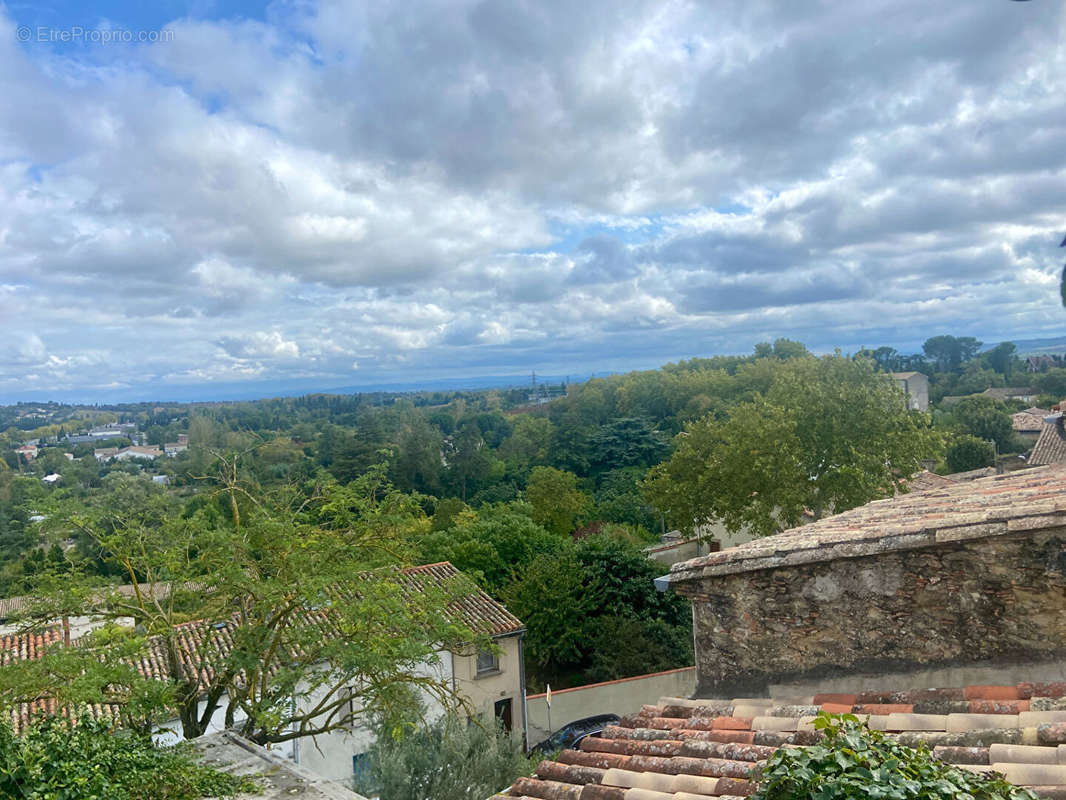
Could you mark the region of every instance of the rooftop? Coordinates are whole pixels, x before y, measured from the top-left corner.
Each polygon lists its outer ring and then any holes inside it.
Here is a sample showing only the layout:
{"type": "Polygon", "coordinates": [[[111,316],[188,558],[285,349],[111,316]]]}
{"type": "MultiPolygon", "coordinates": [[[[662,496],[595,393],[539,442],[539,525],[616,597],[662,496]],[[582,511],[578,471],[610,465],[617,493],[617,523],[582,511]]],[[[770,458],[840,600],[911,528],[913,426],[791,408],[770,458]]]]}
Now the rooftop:
{"type": "MultiPolygon", "coordinates": [[[[212,678],[212,665],[234,648],[232,627],[224,622],[197,620],[174,626],[178,636],[182,669],[198,676],[205,686],[212,678]]],[[[447,608],[454,619],[479,634],[496,637],[514,634],[525,630],[523,624],[501,604],[474,585],[472,591],[451,602],[447,608]]],[[[57,627],[41,631],[0,636],[0,666],[18,660],[39,658],[48,647],[63,641],[62,633],[57,627]]],[[[407,568],[399,572],[399,579],[406,594],[424,591],[426,585],[443,585],[464,575],[449,562],[407,568]]],[[[133,663],[144,677],[168,681],[172,676],[169,662],[160,637],[153,637],[144,651],[133,663]]],[[[56,713],[55,703],[49,697],[30,703],[25,703],[11,712],[17,730],[38,710],[56,713]]],[[[90,709],[93,714],[100,717],[114,714],[114,709],[100,706],[90,709]]],[[[169,592],[169,583],[143,584],[142,590],[149,589],[169,592]]],[[[17,610],[25,609],[28,598],[7,598],[17,610]]],[[[321,617],[324,625],[328,625],[325,615],[318,611],[309,613],[321,617]]],[[[114,589],[132,591],[132,586],[119,586],[114,589]]],[[[190,582],[187,587],[197,586],[190,582]]]]}
{"type": "Polygon", "coordinates": [[[1066,525],[1066,466],[1057,465],[974,480],[921,492],[914,492],[878,501],[797,528],[673,565],[670,575],[671,584],[711,576],[870,555],[888,551],[919,548],[947,542],[990,537],[1012,532],[1066,525]]]}
{"type": "Polygon", "coordinates": [[[259,793],[239,795],[235,800],[278,800],[297,796],[303,800],[365,800],[365,798],[336,783],[325,779],[291,761],[228,731],[198,738],[193,745],[203,755],[205,764],[226,773],[241,776],[252,776],[258,779],[263,790],[259,793]]]}
{"type": "Polygon", "coordinates": [[[1026,432],[1041,431],[1045,425],[1044,418],[1050,414],[1050,411],[1033,407],[1023,411],[1017,412],[1011,415],[1012,423],[1012,429],[1016,432],[1026,432]]]}
{"type": "Polygon", "coordinates": [[[1029,463],[1035,466],[1058,464],[1066,462],[1066,437],[1061,418],[1057,423],[1044,423],[1039,436],[1028,458],[1029,463]]]}
{"type": "Polygon", "coordinates": [[[922,492],[954,485],[958,482],[951,477],[940,475],[927,470],[923,470],[902,483],[910,493],[922,492]]]}
{"type": "Polygon", "coordinates": [[[549,800],[697,800],[701,797],[744,797],[754,791],[753,771],[780,747],[812,745],[822,736],[810,724],[817,712],[854,713],[866,719],[872,729],[885,731],[910,747],[924,741],[939,759],[972,771],[998,771],[1017,785],[1026,786],[1047,797],[1061,798],[1066,795],[1066,683],[1022,683],[1014,685],[898,690],[890,689],[796,697],[695,699],[665,697],[606,729],[601,738],[584,738],[577,750],[563,750],[555,761],[541,761],[533,778],[520,778],[508,791],[493,798],[534,797],[549,800]]]}

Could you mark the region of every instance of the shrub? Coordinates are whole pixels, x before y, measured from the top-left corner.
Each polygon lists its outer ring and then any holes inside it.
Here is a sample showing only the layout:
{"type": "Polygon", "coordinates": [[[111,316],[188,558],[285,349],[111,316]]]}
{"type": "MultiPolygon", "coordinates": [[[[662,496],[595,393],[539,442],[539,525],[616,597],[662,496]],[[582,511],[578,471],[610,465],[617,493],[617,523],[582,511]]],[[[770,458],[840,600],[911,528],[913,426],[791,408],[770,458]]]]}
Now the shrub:
{"type": "Polygon", "coordinates": [[[531,774],[538,761],[524,757],[520,740],[492,723],[484,724],[464,720],[452,715],[395,739],[388,730],[382,729],[370,752],[366,767],[358,772],[355,781],[356,790],[368,796],[378,796],[383,800],[481,800],[505,789],[518,777],[531,774]]]}
{"type": "Polygon", "coordinates": [[[758,786],[754,800],[832,800],[848,798],[882,798],[886,800],[904,800],[932,798],[959,800],[1036,800],[1037,795],[1008,783],[999,774],[983,775],[965,771],[936,760],[925,745],[913,750],[878,732],[870,730],[853,715],[829,715],[822,712],[813,724],[825,734],[823,742],[803,748],[781,749],[769,758],[757,778],[758,786]]]}
{"type": "Polygon", "coordinates": [[[86,716],[73,723],[62,716],[44,716],[37,719],[20,735],[15,735],[9,726],[0,724],[0,797],[28,800],[56,800],[80,798],[87,800],[196,800],[206,797],[231,797],[239,793],[258,790],[257,785],[246,778],[232,776],[200,764],[188,746],[158,747],[147,737],[123,730],[115,730],[106,722],[86,716]]]}

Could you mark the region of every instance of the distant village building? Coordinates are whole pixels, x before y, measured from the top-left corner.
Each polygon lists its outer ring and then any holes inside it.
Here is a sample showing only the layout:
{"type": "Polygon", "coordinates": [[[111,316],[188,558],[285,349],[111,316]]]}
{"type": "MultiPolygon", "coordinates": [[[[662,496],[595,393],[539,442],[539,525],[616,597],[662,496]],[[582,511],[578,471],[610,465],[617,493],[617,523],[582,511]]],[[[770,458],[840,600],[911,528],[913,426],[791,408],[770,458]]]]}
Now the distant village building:
{"type": "Polygon", "coordinates": [[[1029,356],[1026,360],[1026,371],[1030,373],[1042,373],[1053,367],[1059,367],[1063,366],[1063,361],[1061,356],[1055,355],[1035,355],[1029,356]]]}
{"type": "Polygon", "coordinates": [[[1062,463],[1066,462],[1066,430],[1064,430],[1064,418],[1057,405],[1043,422],[1043,426],[1039,436],[1028,458],[1028,463],[1033,466],[1039,466],[1062,463]]]}
{"type": "Polygon", "coordinates": [[[1031,407],[1011,415],[1012,423],[1012,429],[1016,437],[1027,441],[1034,444],[1039,437],[1045,425],[1044,418],[1050,415],[1051,411],[1031,407]]]}
{"type": "Polygon", "coordinates": [[[24,444],[15,449],[16,454],[23,456],[27,461],[31,461],[37,457],[38,453],[38,447],[33,444],[24,444]]]}
{"type": "Polygon", "coordinates": [[[94,450],[94,456],[100,461],[107,461],[113,459],[119,461],[126,461],[131,459],[144,460],[150,460],[164,455],[163,449],[157,446],[135,446],[121,448],[99,448],[94,450]]]}
{"type": "Polygon", "coordinates": [[[115,460],[122,461],[133,459],[144,460],[148,460],[163,456],[165,452],[158,446],[139,446],[136,445],[120,449],[113,457],[115,460]]]}
{"type": "Polygon", "coordinates": [[[929,378],[920,372],[908,371],[910,372],[894,372],[889,374],[908,396],[908,409],[928,412],[929,406],[929,378]]]}
{"type": "Polygon", "coordinates": [[[52,473],[45,476],[41,479],[43,483],[53,485],[57,483],[61,480],[61,475],[57,473],[52,473]]]}
{"type": "Polygon", "coordinates": [[[1037,395],[1036,390],[1031,387],[993,387],[981,392],[981,395],[1002,401],[1011,400],[1019,400],[1023,402],[1033,402],[1037,395]]]}

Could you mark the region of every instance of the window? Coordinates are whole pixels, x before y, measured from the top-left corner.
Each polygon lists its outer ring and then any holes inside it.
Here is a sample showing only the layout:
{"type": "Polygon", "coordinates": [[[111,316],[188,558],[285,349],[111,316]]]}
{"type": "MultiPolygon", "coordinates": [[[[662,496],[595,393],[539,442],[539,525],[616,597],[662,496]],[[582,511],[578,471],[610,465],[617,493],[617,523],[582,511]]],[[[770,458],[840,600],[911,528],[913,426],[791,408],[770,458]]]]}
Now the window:
{"type": "Polygon", "coordinates": [[[476,672],[477,676],[498,672],[500,671],[499,663],[499,659],[496,653],[488,651],[479,651],[477,658],[476,672]]]}
{"type": "Polygon", "coordinates": [[[367,752],[366,753],[354,754],[352,758],[353,766],[353,777],[359,779],[367,777],[370,765],[367,752]]]}
{"type": "Polygon", "coordinates": [[[495,702],[494,707],[494,714],[497,720],[499,720],[505,730],[511,733],[512,729],[512,701],[510,697],[506,699],[495,702]]]}

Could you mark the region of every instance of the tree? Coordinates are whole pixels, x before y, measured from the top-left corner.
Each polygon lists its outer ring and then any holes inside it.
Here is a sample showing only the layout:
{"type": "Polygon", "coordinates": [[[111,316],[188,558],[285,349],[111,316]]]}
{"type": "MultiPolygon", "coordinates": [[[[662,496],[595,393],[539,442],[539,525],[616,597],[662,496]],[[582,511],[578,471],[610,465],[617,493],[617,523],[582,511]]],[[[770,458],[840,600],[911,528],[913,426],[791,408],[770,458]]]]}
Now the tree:
{"type": "Polygon", "coordinates": [[[984,358],[989,367],[995,371],[1009,378],[1011,374],[1015,358],[1016,345],[1012,342],[1001,342],[984,354],[984,358]]]}
{"type": "Polygon", "coordinates": [[[799,342],[785,338],[777,338],[773,344],[773,353],[776,358],[784,360],[788,359],[799,358],[809,355],[805,345],[799,342]]]}
{"type": "Polygon", "coordinates": [[[956,337],[948,335],[940,335],[927,339],[923,346],[923,351],[927,357],[934,360],[939,371],[951,371],[956,369],[963,363],[973,358],[977,353],[982,343],[973,337],[956,337]]]}
{"type": "Polygon", "coordinates": [[[554,680],[565,671],[579,667],[586,658],[592,643],[590,634],[594,631],[587,614],[596,599],[585,589],[583,568],[571,548],[558,554],[540,555],[530,562],[515,582],[506,587],[502,595],[505,605],[527,625],[525,646],[531,674],[530,679],[554,680]]]}
{"type": "Polygon", "coordinates": [[[205,797],[232,797],[244,792],[256,793],[260,789],[256,780],[231,775],[198,763],[197,756],[183,748],[155,746],[150,737],[129,731],[116,732],[108,722],[85,715],[73,722],[61,716],[38,717],[17,737],[7,724],[0,724],[0,797],[45,800],[52,798],[105,798],[109,800],[198,800],[205,797]]]}
{"type": "Polygon", "coordinates": [[[896,349],[887,346],[883,346],[873,350],[872,357],[878,365],[881,370],[887,372],[898,371],[899,359],[900,355],[896,349]]]}
{"type": "Polygon", "coordinates": [[[659,462],[667,452],[668,446],[646,421],[638,418],[620,418],[600,427],[590,440],[591,450],[590,467],[596,474],[614,469],[632,466],[647,467],[659,462]]]}
{"type": "Polygon", "coordinates": [[[510,437],[503,441],[498,452],[511,471],[524,476],[532,467],[548,463],[553,426],[550,420],[546,418],[524,415],[519,417],[513,426],[510,437]]]}
{"type": "Polygon", "coordinates": [[[429,563],[447,560],[462,571],[479,580],[491,594],[497,592],[523,572],[530,562],[539,554],[554,554],[567,542],[557,535],[549,532],[514,507],[505,506],[500,508],[484,508],[476,516],[469,512],[459,514],[450,528],[431,533],[422,538],[420,545],[420,560],[429,563]]]}
{"type": "Polygon", "coordinates": [[[639,489],[639,484],[648,469],[639,467],[627,467],[603,473],[599,479],[599,485],[595,493],[595,519],[638,527],[650,532],[658,531],[660,524],[659,512],[646,502],[639,489]]]}
{"type": "Polygon", "coordinates": [[[468,495],[474,493],[484,483],[499,479],[503,475],[504,469],[503,464],[493,456],[491,450],[486,445],[475,419],[468,419],[463,421],[455,435],[445,440],[445,459],[447,463],[445,474],[450,488],[458,492],[460,499],[466,502],[468,495]]]}
{"type": "Polygon", "coordinates": [[[138,634],[100,635],[82,647],[58,647],[39,659],[13,663],[0,670],[0,700],[8,705],[48,695],[65,705],[94,703],[118,706],[132,726],[143,728],[162,718],[178,716],[185,739],[201,736],[217,712],[244,736],[262,744],[321,734],[356,723],[356,716],[376,713],[389,703],[395,685],[415,686],[447,707],[457,703],[449,681],[424,668],[437,662],[437,649],[488,643],[449,617],[447,604],[474,589],[466,580],[444,587],[419,584],[417,592],[399,568],[409,556],[409,540],[429,527],[416,498],[391,489],[382,465],[345,486],[329,482],[267,495],[243,481],[238,456],[222,456],[213,490],[176,516],[165,496],[150,494],[131,504],[112,494],[108,503],[72,511],[65,519],[98,547],[98,558],[122,571],[134,590],[124,592],[103,584],[81,563],[71,564],[68,573],[39,575],[29,616],[41,627],[60,617],[86,614],[102,621],[133,620],[138,634]],[[165,680],[144,681],[131,665],[150,653],[162,665],[165,680]]]}
{"type": "Polygon", "coordinates": [[[907,410],[901,390],[877,371],[872,361],[833,357],[795,359],[778,365],[767,395],[736,405],[724,422],[709,416],[689,426],[677,438],[673,457],[652,469],[644,485],[647,499],[675,523],[689,529],[703,522],[720,519],[731,532],[746,528],[762,536],[799,524],[811,514],[815,519],[893,494],[900,478],[918,470],[922,459],[937,452],[939,436],[930,429],[928,416],[907,410]]]}
{"type": "Polygon", "coordinates": [[[550,467],[537,467],[532,470],[527,486],[526,496],[533,509],[533,519],[550,531],[562,535],[570,534],[576,526],[577,521],[590,506],[589,497],[577,488],[577,476],[572,473],[550,467]]]}
{"type": "Polygon", "coordinates": [[[525,757],[520,740],[493,724],[470,724],[452,715],[400,737],[393,737],[387,729],[380,732],[368,755],[368,765],[356,776],[356,786],[359,791],[382,800],[483,800],[522,776],[532,774],[537,762],[525,757]]]}
{"type": "Polygon", "coordinates": [[[952,416],[963,431],[979,439],[994,441],[1000,453],[1010,452],[1013,444],[1013,428],[1011,416],[1003,404],[993,398],[979,396],[962,398],[952,409],[952,416]]]}
{"type": "Polygon", "coordinates": [[[969,434],[964,434],[954,438],[946,450],[945,459],[949,472],[962,472],[991,466],[993,458],[993,450],[991,442],[981,439],[969,434]]]}

